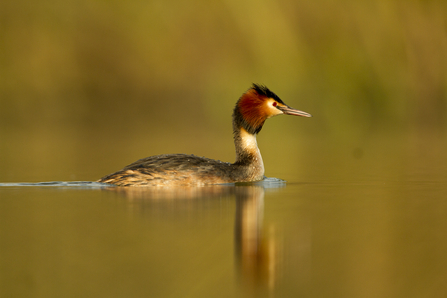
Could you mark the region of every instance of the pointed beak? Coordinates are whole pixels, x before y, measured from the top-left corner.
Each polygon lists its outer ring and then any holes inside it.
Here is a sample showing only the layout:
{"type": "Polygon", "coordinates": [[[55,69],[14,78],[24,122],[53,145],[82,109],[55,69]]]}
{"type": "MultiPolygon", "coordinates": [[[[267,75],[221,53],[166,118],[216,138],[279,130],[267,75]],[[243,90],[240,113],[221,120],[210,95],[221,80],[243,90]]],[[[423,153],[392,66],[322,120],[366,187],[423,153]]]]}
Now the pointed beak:
{"type": "Polygon", "coordinates": [[[278,109],[282,111],[285,115],[291,115],[307,117],[312,117],[312,115],[308,113],[292,108],[288,106],[277,106],[278,109]]]}

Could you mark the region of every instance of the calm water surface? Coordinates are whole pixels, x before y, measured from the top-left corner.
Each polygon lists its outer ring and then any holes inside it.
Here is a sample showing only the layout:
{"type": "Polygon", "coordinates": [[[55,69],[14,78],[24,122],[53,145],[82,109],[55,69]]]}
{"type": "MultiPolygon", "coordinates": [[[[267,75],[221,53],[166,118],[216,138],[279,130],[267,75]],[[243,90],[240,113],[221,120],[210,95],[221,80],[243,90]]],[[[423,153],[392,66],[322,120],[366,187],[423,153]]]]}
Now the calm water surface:
{"type": "Polygon", "coordinates": [[[1,184],[0,189],[0,297],[407,297],[444,297],[447,293],[447,180],[446,153],[442,143],[419,147],[417,141],[412,150],[401,150],[409,144],[341,146],[333,150],[326,150],[328,144],[317,144],[307,152],[299,153],[310,158],[296,161],[286,169],[279,166],[270,168],[274,176],[288,179],[287,183],[280,182],[171,189],[126,189],[95,184],[50,183],[37,185],[1,184]]]}

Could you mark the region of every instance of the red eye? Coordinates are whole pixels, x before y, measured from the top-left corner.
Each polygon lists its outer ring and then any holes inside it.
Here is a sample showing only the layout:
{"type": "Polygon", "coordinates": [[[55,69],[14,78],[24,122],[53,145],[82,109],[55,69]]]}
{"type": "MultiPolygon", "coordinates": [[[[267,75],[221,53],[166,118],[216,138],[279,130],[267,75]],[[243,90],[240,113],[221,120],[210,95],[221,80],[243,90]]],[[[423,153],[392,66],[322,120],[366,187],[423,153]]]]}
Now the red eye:
{"type": "Polygon", "coordinates": [[[273,105],[275,108],[277,106],[277,102],[273,102],[272,106],[273,105]]]}

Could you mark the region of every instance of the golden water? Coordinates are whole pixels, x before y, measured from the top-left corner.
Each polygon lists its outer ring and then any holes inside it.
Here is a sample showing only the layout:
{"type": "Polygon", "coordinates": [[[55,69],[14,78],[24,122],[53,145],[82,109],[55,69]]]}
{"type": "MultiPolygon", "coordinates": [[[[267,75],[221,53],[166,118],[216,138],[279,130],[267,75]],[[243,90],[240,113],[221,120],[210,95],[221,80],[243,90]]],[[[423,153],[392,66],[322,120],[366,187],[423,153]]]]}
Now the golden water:
{"type": "Polygon", "coordinates": [[[441,297],[446,294],[447,260],[447,186],[446,155],[443,138],[376,139],[354,144],[336,144],[329,140],[308,140],[297,158],[285,149],[286,157],[266,154],[267,172],[288,182],[166,189],[124,189],[64,184],[27,186],[10,184],[0,186],[0,292],[2,297],[310,297],[441,297]]]}

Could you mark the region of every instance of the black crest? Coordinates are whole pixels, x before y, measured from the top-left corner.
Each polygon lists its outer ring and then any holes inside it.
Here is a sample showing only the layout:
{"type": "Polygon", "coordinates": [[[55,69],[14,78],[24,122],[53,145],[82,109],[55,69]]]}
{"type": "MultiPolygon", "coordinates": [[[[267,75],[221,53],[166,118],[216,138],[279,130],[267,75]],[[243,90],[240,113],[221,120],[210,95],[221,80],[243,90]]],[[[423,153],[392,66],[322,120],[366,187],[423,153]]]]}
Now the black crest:
{"type": "Polygon", "coordinates": [[[253,83],[252,89],[254,89],[259,95],[269,97],[267,98],[271,98],[282,104],[284,104],[284,102],[273,92],[264,85],[253,83]]]}

